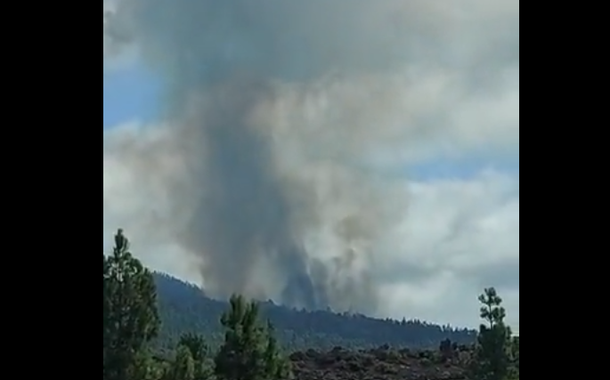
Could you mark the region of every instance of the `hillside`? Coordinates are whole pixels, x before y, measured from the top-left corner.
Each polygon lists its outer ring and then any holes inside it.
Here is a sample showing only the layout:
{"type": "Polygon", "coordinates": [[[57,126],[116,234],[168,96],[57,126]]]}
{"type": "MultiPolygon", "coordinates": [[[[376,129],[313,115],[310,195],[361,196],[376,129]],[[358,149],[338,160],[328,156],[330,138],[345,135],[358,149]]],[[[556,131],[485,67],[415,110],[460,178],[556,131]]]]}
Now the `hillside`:
{"type": "MultiPolygon", "coordinates": [[[[276,334],[281,344],[289,351],[311,349],[329,350],[336,346],[361,349],[375,348],[385,344],[395,347],[424,348],[438,347],[440,341],[447,338],[459,344],[473,343],[476,334],[475,330],[457,329],[431,324],[415,320],[401,321],[371,318],[360,315],[337,314],[327,311],[306,311],[291,309],[266,302],[261,305],[262,316],[271,320],[276,329],[276,334]]],[[[180,334],[190,332],[203,334],[209,339],[212,346],[217,346],[223,339],[218,317],[227,309],[227,303],[211,299],[205,296],[202,289],[164,274],[154,273],[157,288],[159,312],[163,323],[160,336],[157,342],[159,349],[173,347],[180,334]]]]}

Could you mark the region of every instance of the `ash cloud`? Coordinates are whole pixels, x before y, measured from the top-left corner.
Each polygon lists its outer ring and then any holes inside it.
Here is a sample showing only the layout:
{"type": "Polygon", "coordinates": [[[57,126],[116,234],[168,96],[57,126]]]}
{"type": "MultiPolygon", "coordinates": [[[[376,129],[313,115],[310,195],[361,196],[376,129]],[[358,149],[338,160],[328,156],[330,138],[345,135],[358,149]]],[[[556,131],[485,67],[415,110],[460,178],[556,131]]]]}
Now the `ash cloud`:
{"type": "MultiPolygon", "coordinates": [[[[123,0],[114,2],[105,15],[105,60],[126,49],[137,50],[138,58],[164,82],[163,120],[143,137],[142,133],[114,133],[105,140],[105,157],[121,162],[136,191],[153,199],[149,213],[137,213],[125,228],[172,242],[185,254],[174,259],[194,259],[207,293],[223,298],[236,291],[256,298],[270,298],[295,306],[375,313],[378,305],[378,281],[375,275],[376,247],[407,212],[407,199],[402,188],[395,188],[370,166],[375,157],[400,150],[416,136],[434,138],[445,133],[446,109],[473,90],[491,93],[511,67],[505,62],[518,59],[518,48],[500,32],[475,49],[451,50],[475,9],[460,9],[448,2],[381,0],[322,1],[238,0],[123,0]],[[479,71],[477,61],[491,62],[498,47],[504,47],[502,63],[479,71]]],[[[519,12],[513,1],[500,1],[507,9],[487,9],[482,2],[471,0],[464,2],[487,14],[486,26],[502,27],[494,15],[519,12]]],[[[508,33],[515,25],[504,25],[508,33]]]]}

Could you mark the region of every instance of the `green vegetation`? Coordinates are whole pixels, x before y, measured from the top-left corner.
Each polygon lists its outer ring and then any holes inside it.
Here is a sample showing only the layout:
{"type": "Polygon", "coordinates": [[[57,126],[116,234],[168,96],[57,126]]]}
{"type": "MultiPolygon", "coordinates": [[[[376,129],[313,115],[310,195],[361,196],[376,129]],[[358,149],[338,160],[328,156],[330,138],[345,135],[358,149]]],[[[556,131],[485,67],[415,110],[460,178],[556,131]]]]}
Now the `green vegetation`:
{"type": "Polygon", "coordinates": [[[103,312],[104,316],[104,348],[103,352],[104,370],[104,379],[111,380],[127,380],[130,376],[130,371],[136,371],[132,366],[136,361],[137,356],[142,352],[148,342],[157,335],[160,322],[157,312],[155,287],[151,273],[136,259],[128,251],[129,245],[120,228],[115,238],[113,254],[109,257],[104,256],[104,282],[103,286],[104,300],[103,312]]]}
{"type": "Polygon", "coordinates": [[[253,302],[247,303],[242,296],[233,296],[230,300],[230,310],[223,314],[221,322],[227,331],[223,343],[214,359],[215,371],[218,378],[225,380],[277,380],[290,378],[290,369],[288,361],[281,355],[277,346],[270,323],[265,328],[260,324],[257,304],[253,302]]]}
{"type": "Polygon", "coordinates": [[[234,294],[227,304],[205,298],[198,289],[152,273],[130,254],[128,239],[118,230],[112,255],[104,257],[104,323],[103,380],[271,380],[334,378],[359,378],[408,379],[412,368],[423,371],[428,379],[439,379],[454,372],[475,380],[514,380],[519,378],[519,341],[504,323],[505,311],[501,306],[501,299],[493,288],[486,289],[479,299],[482,303],[481,316],[485,321],[478,333],[431,325],[417,321],[380,320],[357,315],[336,314],[326,311],[314,312],[298,311],[276,306],[271,303],[256,303],[234,294]],[[397,350],[387,345],[371,350],[349,351],[337,346],[326,353],[310,349],[320,350],[337,341],[361,348],[376,342],[375,331],[385,338],[397,333],[401,338],[388,339],[397,345],[408,346],[407,332],[416,334],[412,346],[421,346],[441,336],[439,349],[423,351],[397,350]],[[205,328],[199,330],[193,314],[201,312],[199,320],[216,312],[219,305],[224,307],[216,323],[204,322],[205,328]],[[197,299],[200,306],[181,316],[179,306],[192,306],[197,299]],[[463,338],[477,337],[475,344],[459,343],[452,337],[463,338]],[[159,297],[159,279],[165,282],[165,296],[159,297]],[[289,356],[284,353],[307,345],[311,348],[306,351],[294,352],[289,356]],[[278,320],[282,326],[281,332],[270,321],[278,320]],[[373,328],[373,332],[356,330],[365,327],[373,328]],[[197,290],[188,296],[184,289],[197,290]],[[203,305],[213,305],[211,310],[202,309],[203,305]],[[182,287],[167,287],[168,282],[182,287]],[[170,327],[162,327],[168,318],[170,327]]]}
{"type": "Polygon", "coordinates": [[[478,380],[505,380],[510,375],[511,378],[519,378],[518,355],[518,338],[513,338],[511,330],[509,326],[505,325],[504,320],[506,314],[505,309],[501,306],[502,300],[498,295],[494,288],[486,288],[478,298],[482,305],[480,311],[480,316],[486,323],[480,325],[475,354],[475,359],[473,362],[473,377],[478,380]]]}
{"type": "MultiPolygon", "coordinates": [[[[325,310],[310,311],[293,309],[267,302],[258,303],[261,319],[273,322],[278,343],[284,349],[289,352],[313,348],[319,350],[329,350],[337,346],[353,349],[371,349],[386,344],[392,347],[427,348],[436,348],[441,340],[448,339],[455,343],[469,345],[476,341],[477,330],[460,329],[432,324],[416,320],[397,320],[372,318],[357,314],[335,313],[325,310]]],[[[163,322],[158,337],[154,343],[160,352],[171,352],[183,334],[192,333],[204,335],[211,350],[218,350],[224,339],[224,328],[220,322],[220,318],[226,309],[230,307],[228,303],[206,297],[203,290],[197,287],[160,273],[153,273],[157,288],[159,314],[163,322]]]]}

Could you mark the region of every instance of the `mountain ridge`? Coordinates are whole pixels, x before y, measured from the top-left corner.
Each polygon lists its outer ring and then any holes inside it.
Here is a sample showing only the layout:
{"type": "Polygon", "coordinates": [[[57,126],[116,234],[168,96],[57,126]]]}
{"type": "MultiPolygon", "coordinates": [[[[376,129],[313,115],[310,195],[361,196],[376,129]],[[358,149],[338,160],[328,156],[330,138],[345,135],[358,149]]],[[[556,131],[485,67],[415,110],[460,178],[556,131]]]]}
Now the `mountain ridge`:
{"type": "MultiPolygon", "coordinates": [[[[368,349],[386,345],[394,347],[417,348],[436,348],[442,340],[448,339],[459,344],[472,344],[476,336],[476,330],[439,325],[417,320],[398,320],[368,317],[360,314],[344,313],[336,313],[326,310],[309,310],[289,308],[269,301],[259,302],[262,317],[271,321],[275,327],[279,342],[285,349],[290,351],[313,348],[318,349],[331,349],[337,346],[358,349],[368,349]]],[[[162,326],[158,344],[162,347],[171,347],[182,333],[199,333],[207,336],[211,346],[216,346],[222,341],[224,334],[219,322],[220,315],[228,308],[227,302],[216,300],[206,296],[203,289],[164,273],[154,271],[153,275],[157,289],[159,312],[162,322],[162,326]]]]}

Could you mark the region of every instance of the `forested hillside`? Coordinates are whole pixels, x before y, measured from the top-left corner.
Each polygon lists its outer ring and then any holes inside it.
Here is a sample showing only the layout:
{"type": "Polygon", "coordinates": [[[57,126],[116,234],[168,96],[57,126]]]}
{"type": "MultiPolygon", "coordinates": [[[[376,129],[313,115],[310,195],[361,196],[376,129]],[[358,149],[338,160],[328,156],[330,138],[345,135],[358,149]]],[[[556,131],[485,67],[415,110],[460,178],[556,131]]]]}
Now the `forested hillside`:
{"type": "Polygon", "coordinates": [[[399,322],[352,315],[340,315],[325,311],[298,311],[267,303],[253,301],[236,294],[225,303],[206,298],[200,289],[163,274],[154,274],[129,252],[129,242],[120,228],[115,236],[115,246],[111,255],[103,257],[103,380],[429,380],[519,380],[519,340],[503,322],[506,314],[495,288],[486,288],[479,297],[481,305],[480,316],[483,321],[478,332],[450,329],[414,321],[399,322]],[[429,346],[427,350],[414,350],[410,348],[429,346]],[[380,347],[366,350],[362,348],[376,346],[380,347]]]}
{"type": "MultiPolygon", "coordinates": [[[[396,347],[425,348],[437,347],[440,341],[448,339],[459,344],[472,344],[476,337],[476,331],[435,325],[415,320],[405,320],[375,319],[360,315],[338,314],[327,311],[308,311],[291,309],[268,302],[263,302],[260,306],[262,316],[271,320],[276,330],[276,335],[282,346],[289,350],[313,348],[320,349],[330,349],[336,346],[351,348],[373,348],[386,344],[396,347]]],[[[154,277],[157,289],[159,309],[162,324],[159,343],[161,347],[173,347],[182,333],[203,333],[210,338],[213,346],[219,345],[224,337],[219,320],[220,316],[228,307],[228,303],[207,298],[200,288],[164,274],[155,273],[154,277]]]]}

